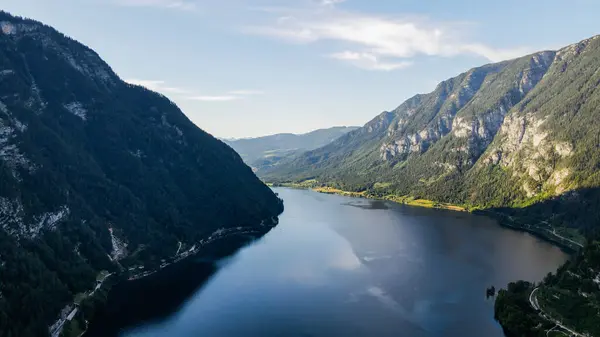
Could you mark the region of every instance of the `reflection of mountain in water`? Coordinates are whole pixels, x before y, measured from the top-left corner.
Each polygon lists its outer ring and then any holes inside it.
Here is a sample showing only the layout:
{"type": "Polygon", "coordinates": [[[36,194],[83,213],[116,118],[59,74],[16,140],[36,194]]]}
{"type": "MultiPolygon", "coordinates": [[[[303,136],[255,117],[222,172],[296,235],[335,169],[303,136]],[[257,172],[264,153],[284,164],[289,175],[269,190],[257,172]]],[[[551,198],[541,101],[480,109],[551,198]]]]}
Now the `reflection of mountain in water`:
{"type": "Polygon", "coordinates": [[[378,209],[385,210],[389,209],[389,207],[385,201],[377,200],[360,200],[358,201],[354,201],[346,203],[343,204],[343,205],[361,208],[366,209],[378,209]]]}
{"type": "Polygon", "coordinates": [[[87,337],[108,337],[117,336],[124,330],[137,326],[143,322],[151,322],[162,321],[175,312],[218,271],[224,258],[233,254],[254,238],[247,237],[235,237],[220,241],[216,244],[205,248],[199,256],[191,257],[168,267],[160,272],[144,278],[133,281],[122,281],[111,289],[106,305],[100,309],[85,335],[87,337]]]}

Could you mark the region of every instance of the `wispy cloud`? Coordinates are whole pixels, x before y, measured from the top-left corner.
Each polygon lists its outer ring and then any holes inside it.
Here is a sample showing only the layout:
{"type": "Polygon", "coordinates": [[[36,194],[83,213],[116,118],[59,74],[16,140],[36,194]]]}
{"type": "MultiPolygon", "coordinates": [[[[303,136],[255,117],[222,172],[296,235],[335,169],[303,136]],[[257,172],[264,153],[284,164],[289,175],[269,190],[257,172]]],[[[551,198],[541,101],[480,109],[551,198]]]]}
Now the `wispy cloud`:
{"type": "Polygon", "coordinates": [[[196,2],[191,0],[112,0],[115,4],[123,6],[138,7],[153,7],[170,9],[188,11],[193,11],[197,9],[196,2]]]}
{"type": "Polygon", "coordinates": [[[345,2],[347,0],[319,0],[319,4],[323,6],[334,6],[341,3],[345,2]]]}
{"type": "Polygon", "coordinates": [[[393,17],[345,11],[339,9],[333,6],[342,0],[321,0],[321,6],[299,9],[280,8],[266,13],[273,15],[270,24],[249,26],[242,29],[245,33],[270,37],[291,43],[308,44],[324,41],[331,41],[344,47],[345,51],[332,51],[328,57],[350,63],[362,68],[373,70],[392,70],[406,68],[413,63],[413,58],[421,56],[437,56],[450,57],[460,55],[474,55],[483,57],[494,62],[516,57],[528,52],[528,48],[499,49],[482,43],[470,41],[465,36],[462,25],[457,23],[434,22],[422,18],[406,17],[393,17]]]}
{"type": "Polygon", "coordinates": [[[171,94],[183,99],[195,101],[208,102],[222,102],[233,101],[243,99],[249,96],[263,95],[265,92],[261,90],[253,90],[249,89],[239,90],[233,90],[229,91],[224,94],[208,95],[199,94],[193,90],[167,85],[166,81],[160,80],[128,79],[125,79],[126,82],[132,84],[142,86],[148,89],[164,94],[171,94]]]}
{"type": "Polygon", "coordinates": [[[222,102],[240,100],[245,98],[249,96],[262,95],[264,94],[264,91],[256,90],[232,90],[223,95],[205,95],[191,96],[185,97],[190,100],[209,102],[222,102]]]}
{"type": "Polygon", "coordinates": [[[261,95],[265,94],[265,92],[260,90],[233,90],[229,92],[229,94],[241,96],[256,95],[261,95]]]}
{"type": "Polygon", "coordinates": [[[359,52],[345,51],[343,52],[330,54],[329,57],[339,60],[347,62],[353,65],[363,69],[372,70],[389,71],[406,68],[414,64],[410,61],[402,61],[390,62],[382,61],[380,58],[373,54],[365,52],[359,52]]]}
{"type": "Polygon", "coordinates": [[[192,93],[188,90],[175,87],[163,87],[160,89],[164,92],[176,94],[189,94],[192,93]]]}
{"type": "Polygon", "coordinates": [[[191,94],[191,91],[181,88],[171,86],[167,86],[165,81],[159,80],[154,80],[132,79],[126,79],[125,81],[128,83],[145,87],[151,90],[163,93],[180,94],[191,94]]]}
{"type": "Polygon", "coordinates": [[[215,96],[194,96],[186,97],[186,99],[191,100],[207,102],[222,102],[238,100],[242,98],[242,96],[228,95],[217,95],[215,96]]]}
{"type": "Polygon", "coordinates": [[[164,81],[156,80],[151,80],[131,79],[125,79],[125,83],[126,82],[130,84],[142,86],[147,88],[151,90],[158,91],[159,88],[165,83],[164,81]]]}

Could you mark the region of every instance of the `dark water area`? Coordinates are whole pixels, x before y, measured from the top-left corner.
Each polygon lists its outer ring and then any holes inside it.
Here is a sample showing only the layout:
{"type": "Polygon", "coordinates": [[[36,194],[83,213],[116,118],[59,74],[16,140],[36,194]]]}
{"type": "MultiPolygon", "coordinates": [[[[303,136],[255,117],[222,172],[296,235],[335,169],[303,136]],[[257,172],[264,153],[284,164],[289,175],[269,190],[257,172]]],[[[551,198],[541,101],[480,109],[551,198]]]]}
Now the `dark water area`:
{"type": "Polygon", "coordinates": [[[414,336],[499,337],[504,335],[493,317],[493,299],[486,299],[486,289],[493,285],[498,289],[517,279],[538,281],[569,258],[561,250],[526,233],[503,228],[494,220],[480,215],[405,206],[387,202],[320,194],[310,191],[277,188],[276,192],[284,199],[286,210],[280,217],[280,224],[261,239],[254,241],[231,256],[218,262],[204,254],[150,278],[118,285],[111,293],[107,311],[113,313],[91,323],[97,336],[149,337],[166,336],[414,336]]]}

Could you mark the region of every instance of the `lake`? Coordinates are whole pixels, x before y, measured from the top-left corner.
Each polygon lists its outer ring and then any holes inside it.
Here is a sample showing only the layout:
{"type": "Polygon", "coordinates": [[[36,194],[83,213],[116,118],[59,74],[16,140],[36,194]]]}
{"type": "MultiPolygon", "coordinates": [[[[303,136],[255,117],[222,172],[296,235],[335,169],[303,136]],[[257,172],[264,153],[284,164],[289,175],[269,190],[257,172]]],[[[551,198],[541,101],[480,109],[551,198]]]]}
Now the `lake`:
{"type": "MultiPolygon", "coordinates": [[[[495,220],[482,216],[458,212],[411,207],[380,201],[321,194],[311,191],[276,188],[286,207],[277,227],[228,258],[216,263],[201,257],[174,272],[167,286],[150,288],[138,296],[120,296],[130,307],[157,311],[152,322],[121,330],[120,336],[133,337],[175,336],[179,337],[214,336],[427,336],[486,337],[503,336],[502,330],[493,317],[493,299],[486,299],[485,292],[489,286],[505,287],[508,282],[520,279],[538,281],[569,258],[559,249],[528,234],[500,227],[495,220]]],[[[167,270],[162,277],[170,278],[167,270]]]]}

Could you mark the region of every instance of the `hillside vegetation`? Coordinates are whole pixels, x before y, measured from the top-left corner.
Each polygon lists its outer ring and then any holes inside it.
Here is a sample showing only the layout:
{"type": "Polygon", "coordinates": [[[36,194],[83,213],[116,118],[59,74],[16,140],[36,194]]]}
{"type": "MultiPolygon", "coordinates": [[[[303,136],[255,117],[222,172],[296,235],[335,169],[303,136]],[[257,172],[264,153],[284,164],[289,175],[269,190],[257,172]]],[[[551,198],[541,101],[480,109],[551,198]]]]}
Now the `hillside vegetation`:
{"type": "Polygon", "coordinates": [[[0,12],[0,336],[15,337],[47,336],[51,325],[61,322],[87,294],[91,294],[99,280],[111,272],[116,273],[138,264],[151,268],[158,266],[164,258],[172,256],[181,248],[185,250],[219,230],[256,225],[281,213],[282,204],[275,194],[257,178],[230,147],[199,129],[167,98],[144,88],[124,83],[94,51],[40,23],[0,12]]]}
{"type": "Polygon", "coordinates": [[[600,242],[594,241],[588,244],[581,254],[565,264],[555,274],[550,274],[539,284],[532,284],[522,281],[510,284],[507,289],[499,292],[495,305],[496,318],[501,322],[508,337],[519,336],[543,337],[549,335],[553,330],[556,336],[569,336],[575,333],[587,336],[600,336],[600,242]]]}
{"type": "MultiPolygon", "coordinates": [[[[310,179],[321,185],[352,192],[364,192],[369,195],[406,197],[459,205],[468,209],[521,209],[546,200],[553,200],[557,203],[584,200],[579,191],[600,187],[600,88],[600,37],[596,36],[556,51],[543,51],[512,60],[478,67],[440,83],[432,93],[415,95],[394,110],[382,113],[364,126],[341,137],[328,145],[305,153],[260,174],[264,180],[273,183],[296,183],[310,179]]],[[[589,232],[589,222],[580,221],[573,224],[546,218],[527,219],[535,224],[548,220],[555,226],[576,226],[582,232],[589,232]]]]}

